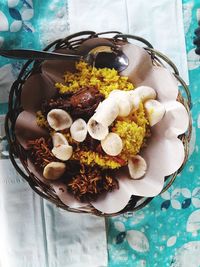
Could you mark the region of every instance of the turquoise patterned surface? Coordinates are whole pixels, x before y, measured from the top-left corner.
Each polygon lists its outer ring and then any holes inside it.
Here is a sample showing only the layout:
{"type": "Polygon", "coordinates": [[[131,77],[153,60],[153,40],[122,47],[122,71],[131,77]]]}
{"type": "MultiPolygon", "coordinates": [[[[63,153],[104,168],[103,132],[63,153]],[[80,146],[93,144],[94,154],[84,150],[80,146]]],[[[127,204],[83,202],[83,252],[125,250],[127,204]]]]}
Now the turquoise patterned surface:
{"type": "MultiPolygon", "coordinates": [[[[200,57],[195,55],[193,46],[194,30],[197,25],[197,19],[200,19],[200,4],[199,0],[183,0],[183,8],[185,32],[187,49],[190,84],[193,106],[192,110],[193,124],[193,130],[190,148],[190,157],[184,170],[177,178],[169,190],[160,196],[156,197],[147,207],[133,214],[128,214],[112,218],[107,220],[108,228],[108,239],[109,267],[152,267],[156,266],[163,267],[199,267],[200,263],[200,153],[200,57]]],[[[20,0],[0,0],[0,45],[7,48],[15,47],[38,48],[42,47],[54,39],[67,34],[68,30],[66,26],[67,15],[67,5],[65,0],[48,0],[44,1],[20,0]],[[59,19],[59,27],[57,22],[59,19]]],[[[0,63],[0,83],[5,77],[6,72],[6,80],[8,84],[12,82],[17,75],[23,62],[19,62],[1,58],[0,63]]],[[[0,157],[7,157],[6,150],[6,143],[4,139],[0,139],[0,157]]],[[[0,114],[5,113],[7,108],[6,101],[0,101],[0,114]]]]}

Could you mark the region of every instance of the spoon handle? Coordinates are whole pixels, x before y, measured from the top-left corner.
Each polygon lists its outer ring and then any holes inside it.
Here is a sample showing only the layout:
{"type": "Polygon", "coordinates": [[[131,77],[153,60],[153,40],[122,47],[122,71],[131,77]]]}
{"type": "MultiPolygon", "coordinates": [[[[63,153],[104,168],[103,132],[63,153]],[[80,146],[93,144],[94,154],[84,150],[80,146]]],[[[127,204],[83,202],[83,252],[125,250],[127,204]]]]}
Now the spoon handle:
{"type": "Polygon", "coordinates": [[[82,58],[82,56],[78,55],[64,54],[52,52],[43,51],[29,50],[22,49],[16,50],[6,50],[0,49],[0,55],[9,58],[21,59],[44,60],[77,60],[82,58]]]}

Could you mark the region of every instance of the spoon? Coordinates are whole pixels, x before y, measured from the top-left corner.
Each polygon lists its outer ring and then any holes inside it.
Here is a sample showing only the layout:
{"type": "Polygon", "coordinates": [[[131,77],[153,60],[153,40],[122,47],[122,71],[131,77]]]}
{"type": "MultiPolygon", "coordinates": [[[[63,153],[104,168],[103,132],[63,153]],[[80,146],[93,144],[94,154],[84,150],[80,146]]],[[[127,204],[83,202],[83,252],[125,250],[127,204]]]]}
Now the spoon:
{"type": "Polygon", "coordinates": [[[90,50],[88,54],[84,55],[65,54],[53,52],[46,51],[28,50],[20,49],[22,50],[5,50],[1,49],[0,51],[0,55],[5,57],[18,59],[33,60],[82,60],[93,66],[97,67],[98,68],[102,68],[106,67],[109,68],[113,68],[120,72],[127,68],[129,63],[128,57],[120,50],[114,50],[109,46],[99,46],[90,50]]]}

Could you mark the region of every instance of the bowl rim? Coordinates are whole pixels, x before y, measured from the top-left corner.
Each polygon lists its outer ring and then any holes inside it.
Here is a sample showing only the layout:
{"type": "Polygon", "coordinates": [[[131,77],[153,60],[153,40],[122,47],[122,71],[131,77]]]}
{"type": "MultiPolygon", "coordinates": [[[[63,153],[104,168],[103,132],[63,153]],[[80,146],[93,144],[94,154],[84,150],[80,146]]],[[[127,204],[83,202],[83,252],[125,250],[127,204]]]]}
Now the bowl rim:
{"type": "MultiPolygon", "coordinates": [[[[98,216],[107,217],[114,216],[128,212],[133,212],[143,208],[155,197],[137,197],[133,196],[125,208],[118,212],[109,214],[103,213],[99,211],[89,204],[81,208],[71,208],[63,203],[58,197],[53,189],[50,185],[44,183],[28,170],[27,165],[27,157],[25,151],[16,139],[14,128],[15,130],[15,123],[18,116],[22,109],[20,105],[20,101],[21,91],[24,83],[31,75],[40,71],[42,61],[37,61],[29,60],[23,66],[16,80],[12,85],[9,96],[8,109],[5,121],[5,131],[9,146],[9,153],[10,159],[17,172],[26,180],[34,191],[42,197],[54,203],[58,207],[71,212],[82,213],[90,213],[98,216]],[[22,165],[21,167],[17,158],[19,158],[22,165]]],[[[176,172],[169,176],[165,177],[165,184],[160,194],[166,191],[172,184],[185,165],[187,161],[189,153],[189,143],[191,138],[192,126],[192,119],[190,111],[192,107],[191,96],[188,86],[180,76],[176,66],[167,56],[156,50],[153,47],[148,41],[141,37],[123,33],[116,31],[96,33],[92,31],[83,31],[70,35],[63,39],[56,40],[47,46],[44,51],[60,49],[61,48],[65,49],[66,48],[75,50],[85,41],[92,38],[100,38],[106,35],[115,35],[111,38],[106,37],[106,39],[110,39],[116,42],[122,42],[129,43],[129,39],[142,43],[144,45],[143,49],[151,56],[153,64],[157,66],[165,67],[164,62],[169,66],[173,75],[181,85],[183,90],[183,93],[179,91],[177,101],[183,104],[187,111],[189,116],[189,126],[188,131],[180,136],[179,137],[184,146],[185,152],[185,158],[183,164],[176,172]]]]}

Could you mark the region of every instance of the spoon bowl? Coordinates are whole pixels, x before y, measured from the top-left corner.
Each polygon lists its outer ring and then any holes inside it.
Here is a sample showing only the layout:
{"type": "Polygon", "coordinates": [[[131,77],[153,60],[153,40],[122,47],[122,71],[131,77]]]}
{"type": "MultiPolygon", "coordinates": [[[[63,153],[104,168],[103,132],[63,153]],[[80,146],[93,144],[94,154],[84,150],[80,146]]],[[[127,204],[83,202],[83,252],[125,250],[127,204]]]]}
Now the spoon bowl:
{"type": "Polygon", "coordinates": [[[103,68],[105,67],[113,69],[111,68],[113,68],[120,72],[124,70],[128,67],[129,63],[128,57],[120,50],[116,49],[111,48],[113,47],[105,46],[100,46],[91,50],[85,58],[85,61],[94,66],[98,68],[103,68]]]}
{"type": "Polygon", "coordinates": [[[109,68],[113,68],[120,72],[127,68],[129,64],[129,62],[128,58],[121,50],[117,49],[113,49],[112,47],[108,46],[99,46],[89,51],[89,53],[85,55],[65,54],[53,52],[46,51],[28,50],[23,49],[15,50],[5,50],[1,49],[0,51],[0,55],[8,58],[31,60],[74,60],[72,61],[82,60],[91,65],[99,68],[103,68],[105,67],[109,68]]]}

